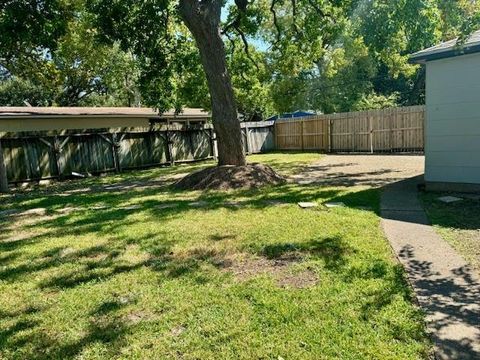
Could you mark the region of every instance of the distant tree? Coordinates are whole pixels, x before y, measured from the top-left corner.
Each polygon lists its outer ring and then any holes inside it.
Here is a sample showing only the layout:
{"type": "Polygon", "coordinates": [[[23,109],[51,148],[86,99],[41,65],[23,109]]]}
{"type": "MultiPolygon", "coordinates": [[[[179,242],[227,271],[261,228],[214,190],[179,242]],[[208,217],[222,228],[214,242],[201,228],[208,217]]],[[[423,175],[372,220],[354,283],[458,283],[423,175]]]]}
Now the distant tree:
{"type": "MultiPolygon", "coordinates": [[[[352,1],[350,9],[345,12],[340,25],[325,44],[325,49],[313,68],[307,62],[292,64],[290,58],[271,57],[274,66],[285,67],[284,74],[273,78],[271,87],[274,91],[275,106],[287,110],[305,107],[329,113],[334,112],[355,110],[366,106],[408,105],[420,104],[424,102],[425,68],[408,62],[410,54],[445,40],[449,40],[459,36],[463,40],[473,31],[480,27],[480,2],[467,0],[404,0],[400,1],[380,0],[370,1],[352,1]],[[288,73],[288,69],[299,65],[301,71],[288,73]],[[288,86],[298,89],[297,93],[288,86]]],[[[276,30],[270,29],[271,37],[276,34],[276,30]]]]}
{"type": "Polygon", "coordinates": [[[25,90],[24,98],[32,98],[35,91],[37,95],[31,102],[46,105],[78,106],[83,105],[138,105],[140,101],[138,87],[139,74],[135,60],[131,55],[120,50],[118,45],[107,46],[96,41],[96,32],[91,21],[91,16],[85,11],[84,0],[33,0],[31,1],[8,1],[0,5],[0,66],[2,70],[0,81],[9,81],[1,86],[14,90],[16,95],[20,95],[18,91],[25,90]],[[48,96],[42,101],[38,101],[39,92],[48,96]]]}
{"type": "Polygon", "coordinates": [[[55,94],[47,90],[43,87],[35,85],[28,81],[14,77],[1,81],[0,82],[0,106],[24,106],[28,105],[35,106],[48,106],[52,104],[54,99],[55,94]]]}
{"type": "Polygon", "coordinates": [[[12,0],[10,1],[1,1],[0,6],[0,63],[3,69],[11,74],[22,76],[33,68],[38,68],[38,64],[42,64],[46,62],[49,52],[57,49],[57,40],[67,33],[69,21],[74,18],[75,12],[74,1],[60,0],[12,0]]]}

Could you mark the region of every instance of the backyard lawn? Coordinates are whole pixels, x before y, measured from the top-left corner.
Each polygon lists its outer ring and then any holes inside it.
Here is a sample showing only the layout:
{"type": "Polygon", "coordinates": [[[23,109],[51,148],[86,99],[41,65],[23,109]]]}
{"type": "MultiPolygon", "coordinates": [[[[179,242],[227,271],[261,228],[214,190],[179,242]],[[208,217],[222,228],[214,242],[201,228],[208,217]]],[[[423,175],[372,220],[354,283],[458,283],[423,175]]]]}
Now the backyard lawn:
{"type": "MultiPolygon", "coordinates": [[[[379,190],[359,187],[338,188],[291,184],[258,190],[221,192],[179,192],[168,186],[170,182],[182,174],[210,164],[202,163],[109,176],[62,184],[0,198],[0,227],[0,359],[81,358],[86,359],[130,358],[181,359],[416,359],[429,357],[430,344],[425,333],[423,316],[413,304],[410,290],[379,226],[379,190]],[[296,204],[300,201],[343,202],[347,207],[302,209],[296,204]]],[[[302,166],[321,158],[318,154],[277,154],[251,156],[250,161],[267,162],[286,175],[301,171],[302,166]]]]}

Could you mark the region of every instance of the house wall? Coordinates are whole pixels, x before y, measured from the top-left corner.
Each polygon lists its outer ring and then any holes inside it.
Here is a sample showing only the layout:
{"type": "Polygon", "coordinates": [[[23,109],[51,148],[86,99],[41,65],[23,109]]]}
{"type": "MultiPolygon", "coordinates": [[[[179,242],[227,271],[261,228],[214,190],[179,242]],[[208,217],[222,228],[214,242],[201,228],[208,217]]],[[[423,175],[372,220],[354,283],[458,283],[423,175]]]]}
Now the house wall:
{"type": "Polygon", "coordinates": [[[427,73],[426,94],[427,117],[426,124],[425,155],[425,181],[432,184],[431,188],[439,188],[436,183],[480,184],[480,53],[427,62],[426,69],[427,73]]]}

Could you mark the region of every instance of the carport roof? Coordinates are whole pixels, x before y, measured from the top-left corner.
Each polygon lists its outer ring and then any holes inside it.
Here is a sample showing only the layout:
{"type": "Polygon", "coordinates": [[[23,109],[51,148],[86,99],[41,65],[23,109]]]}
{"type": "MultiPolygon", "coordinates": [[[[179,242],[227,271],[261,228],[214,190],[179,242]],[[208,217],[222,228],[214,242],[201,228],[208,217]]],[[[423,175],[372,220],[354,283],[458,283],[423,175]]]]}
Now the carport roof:
{"type": "Polygon", "coordinates": [[[458,38],[438,44],[434,46],[415,53],[410,56],[410,62],[415,63],[423,64],[429,61],[436,60],[469,54],[480,52],[480,30],[477,30],[466,40],[464,44],[460,45],[457,44],[458,38]]]}
{"type": "Polygon", "coordinates": [[[11,118],[36,118],[59,117],[107,117],[154,118],[183,119],[206,118],[210,116],[208,112],[197,108],[186,108],[177,114],[173,111],[166,112],[160,115],[157,111],[149,108],[119,107],[0,107],[0,119],[11,118]]]}

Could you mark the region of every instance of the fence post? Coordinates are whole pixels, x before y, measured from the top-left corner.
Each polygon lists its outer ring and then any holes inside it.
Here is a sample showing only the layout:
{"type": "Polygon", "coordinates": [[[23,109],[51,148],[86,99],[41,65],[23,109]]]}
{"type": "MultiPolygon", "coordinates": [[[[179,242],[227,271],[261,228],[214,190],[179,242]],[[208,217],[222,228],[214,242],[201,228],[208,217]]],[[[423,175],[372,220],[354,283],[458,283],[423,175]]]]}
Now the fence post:
{"type": "Polygon", "coordinates": [[[116,172],[120,172],[122,171],[121,166],[119,152],[118,150],[120,145],[118,140],[118,136],[117,133],[112,133],[112,138],[111,136],[112,142],[112,151],[114,164],[115,170],[116,172]]]}
{"type": "Polygon", "coordinates": [[[245,132],[245,138],[246,144],[245,142],[246,148],[246,152],[248,155],[251,151],[250,144],[249,133],[249,129],[247,123],[245,123],[245,128],[244,126],[245,132]]]}
{"type": "Polygon", "coordinates": [[[302,120],[301,123],[301,148],[303,152],[304,149],[304,120],[302,120]]]}
{"type": "Polygon", "coordinates": [[[277,120],[275,120],[274,123],[273,128],[274,144],[274,148],[275,150],[279,150],[278,145],[278,127],[277,120]]]}
{"type": "Polygon", "coordinates": [[[333,119],[331,118],[329,119],[328,120],[328,124],[327,128],[329,141],[329,145],[328,149],[329,153],[332,153],[333,151],[333,119]]]}
{"type": "Polygon", "coordinates": [[[357,148],[357,142],[356,137],[357,139],[356,124],[355,117],[351,117],[350,119],[352,120],[353,127],[352,131],[353,141],[353,152],[356,152],[357,148]]]}
{"type": "Polygon", "coordinates": [[[169,126],[167,123],[166,137],[167,143],[167,154],[170,161],[170,165],[173,166],[174,166],[174,162],[175,164],[172,148],[172,143],[170,135],[169,126]]]}
{"type": "Polygon", "coordinates": [[[1,138],[0,140],[0,193],[7,193],[9,189],[8,186],[7,172],[4,160],[3,150],[1,142],[1,138]]]}
{"type": "Polygon", "coordinates": [[[62,180],[63,176],[60,155],[61,157],[61,150],[58,137],[59,136],[55,135],[53,141],[53,151],[55,163],[56,163],[58,178],[62,180]]]}
{"type": "Polygon", "coordinates": [[[373,116],[372,116],[369,111],[367,115],[369,120],[369,132],[370,150],[371,154],[375,153],[374,152],[373,141],[373,116]],[[369,114],[371,116],[368,116],[369,114]]]}
{"type": "Polygon", "coordinates": [[[393,112],[390,108],[389,113],[389,122],[388,120],[389,126],[389,142],[390,152],[393,152],[393,127],[392,129],[393,122],[395,118],[393,114],[393,112]]]}

